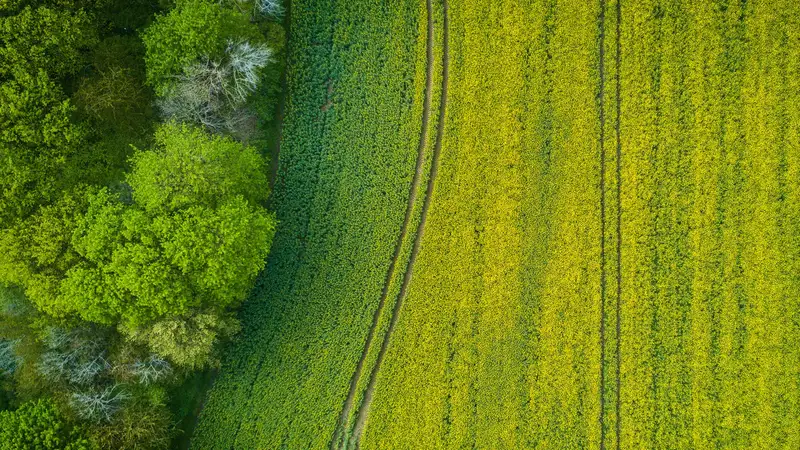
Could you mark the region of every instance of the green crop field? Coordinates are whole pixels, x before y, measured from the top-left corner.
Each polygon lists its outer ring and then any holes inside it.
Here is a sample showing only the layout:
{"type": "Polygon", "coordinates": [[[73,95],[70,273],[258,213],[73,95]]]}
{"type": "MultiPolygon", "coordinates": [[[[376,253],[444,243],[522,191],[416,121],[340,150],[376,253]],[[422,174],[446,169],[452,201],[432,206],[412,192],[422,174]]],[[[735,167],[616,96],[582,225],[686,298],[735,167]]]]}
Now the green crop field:
{"type": "Polygon", "coordinates": [[[418,150],[426,77],[426,59],[424,5],[414,1],[374,1],[344,2],[311,0],[291,2],[289,93],[280,154],[279,174],[273,201],[282,232],[276,239],[265,273],[242,314],[244,329],[237,344],[230,349],[202,414],[192,444],[195,448],[324,448],[332,437],[352,373],[357,365],[374,316],[404,218],[418,150]]]}
{"type": "Polygon", "coordinates": [[[268,264],[240,315],[244,330],[228,348],[190,443],[196,449],[414,449],[447,448],[510,449],[605,449],[800,448],[800,3],[792,0],[294,0],[290,4],[286,108],[273,204],[279,223],[268,264]]]}

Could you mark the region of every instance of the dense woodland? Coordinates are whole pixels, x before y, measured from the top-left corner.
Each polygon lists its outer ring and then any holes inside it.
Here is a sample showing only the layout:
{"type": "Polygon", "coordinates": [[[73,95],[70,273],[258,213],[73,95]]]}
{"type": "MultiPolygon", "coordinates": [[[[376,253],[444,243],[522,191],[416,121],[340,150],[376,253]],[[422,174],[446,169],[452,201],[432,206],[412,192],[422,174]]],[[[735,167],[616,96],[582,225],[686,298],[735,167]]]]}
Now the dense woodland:
{"type": "Polygon", "coordinates": [[[185,440],[208,372],[218,365],[221,346],[241,328],[236,313],[263,267],[278,223],[266,206],[269,191],[267,154],[277,138],[274,126],[284,62],[283,6],[275,0],[1,0],[0,5],[0,387],[0,449],[41,448],[63,449],[168,448],[185,440]]]}

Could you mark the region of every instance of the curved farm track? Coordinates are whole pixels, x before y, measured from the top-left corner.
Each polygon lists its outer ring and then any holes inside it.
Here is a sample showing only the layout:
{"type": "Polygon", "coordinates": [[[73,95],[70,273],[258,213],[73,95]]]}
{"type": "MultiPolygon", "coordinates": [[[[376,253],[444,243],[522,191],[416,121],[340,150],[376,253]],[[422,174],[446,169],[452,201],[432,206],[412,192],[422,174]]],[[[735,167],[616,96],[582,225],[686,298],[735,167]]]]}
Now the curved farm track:
{"type": "Polygon", "coordinates": [[[359,442],[373,397],[377,376],[388,348],[388,344],[399,317],[399,313],[410,282],[414,264],[419,253],[423,234],[438,168],[443,136],[447,97],[449,57],[448,30],[448,9],[447,0],[443,0],[443,63],[441,96],[436,139],[434,147],[429,178],[423,202],[421,214],[410,257],[406,268],[398,297],[393,308],[388,330],[382,340],[376,363],[371,372],[368,384],[362,401],[357,411],[352,434],[348,436],[347,431],[350,427],[348,420],[353,409],[359,382],[363,374],[365,363],[378,331],[380,318],[385,308],[391,281],[394,277],[404,240],[407,235],[419,189],[424,168],[424,154],[430,126],[431,98],[433,89],[434,45],[433,0],[427,0],[426,83],[422,123],[416,166],[412,182],[405,216],[381,295],[363,352],[350,383],[350,389],[339,418],[335,433],[331,441],[331,450],[344,449],[352,447],[358,448],[359,442]]]}

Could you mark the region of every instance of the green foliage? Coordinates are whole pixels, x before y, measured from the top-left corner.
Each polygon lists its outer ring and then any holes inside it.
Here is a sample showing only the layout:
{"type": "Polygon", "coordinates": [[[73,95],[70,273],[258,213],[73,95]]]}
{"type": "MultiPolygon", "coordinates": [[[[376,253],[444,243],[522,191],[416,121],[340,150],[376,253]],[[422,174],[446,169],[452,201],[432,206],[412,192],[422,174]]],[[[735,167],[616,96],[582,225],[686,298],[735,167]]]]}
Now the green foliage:
{"type": "Polygon", "coordinates": [[[74,98],[78,110],[90,119],[97,134],[120,134],[124,137],[135,141],[141,134],[149,134],[151,130],[152,110],[151,106],[152,100],[150,90],[144,86],[145,71],[144,66],[144,48],[142,43],[136,36],[111,36],[101,41],[95,49],[91,57],[93,74],[81,80],[74,98]]]}
{"type": "Polygon", "coordinates": [[[60,412],[55,403],[50,400],[41,400],[25,403],[17,410],[0,412],[0,449],[7,450],[44,450],[48,449],[57,450],[87,450],[92,448],[81,429],[71,425],[60,412]]]}
{"type": "Polygon", "coordinates": [[[16,223],[11,227],[0,230],[0,283],[23,287],[28,298],[38,309],[55,317],[64,317],[64,310],[59,293],[60,280],[71,267],[78,262],[79,256],[72,248],[70,242],[77,223],[86,207],[83,189],[60,197],[57,202],[43,207],[27,219],[16,223]]]}
{"type": "Polygon", "coordinates": [[[245,147],[228,138],[210,135],[198,128],[185,125],[168,124],[161,127],[156,133],[156,142],[153,151],[137,153],[132,160],[133,170],[127,180],[133,189],[135,202],[151,214],[174,211],[191,206],[217,207],[221,202],[240,195],[253,206],[264,203],[268,194],[268,186],[264,161],[252,147],[245,147]]]}
{"type": "Polygon", "coordinates": [[[101,449],[150,450],[166,449],[169,445],[171,434],[171,419],[168,410],[162,405],[135,404],[126,408],[117,415],[112,422],[94,427],[87,433],[95,444],[101,449]]]}
{"type": "Polygon", "coordinates": [[[379,1],[361,0],[353,2],[292,1],[288,78],[290,89],[280,148],[280,168],[273,201],[280,223],[268,266],[240,316],[244,329],[223,359],[222,368],[199,421],[192,445],[202,448],[327,448],[353,372],[361,353],[389,265],[406,208],[418,146],[425,81],[424,23],[419,22],[426,5],[416,1],[379,1]],[[224,431],[240,427],[237,435],[224,431]],[[244,422],[261,424],[252,428],[244,422]]]}
{"type": "Polygon", "coordinates": [[[208,366],[215,366],[219,363],[214,353],[215,348],[221,342],[229,339],[239,331],[239,324],[236,319],[211,313],[200,313],[184,318],[167,319],[137,330],[125,331],[131,341],[146,345],[152,351],[167,358],[179,367],[190,370],[202,369],[208,366]]]}
{"type": "Polygon", "coordinates": [[[145,74],[145,69],[144,56],[145,52],[144,45],[139,36],[135,35],[111,35],[101,40],[92,52],[91,59],[91,63],[94,70],[101,72],[116,68],[126,68],[134,71],[136,75],[142,77],[142,85],[145,74]]]}
{"type": "Polygon", "coordinates": [[[83,10],[89,16],[92,27],[103,33],[114,33],[127,34],[132,30],[136,30],[147,24],[158,10],[163,9],[170,2],[166,0],[0,0],[0,15],[12,15],[18,13],[27,7],[46,7],[57,10],[76,11],[83,10]]]}
{"type": "Polygon", "coordinates": [[[259,148],[276,148],[280,138],[281,124],[282,118],[277,116],[280,99],[284,89],[281,78],[286,70],[286,33],[282,25],[274,22],[260,23],[260,27],[265,36],[265,44],[273,53],[273,61],[263,69],[262,80],[255,92],[249,97],[247,106],[256,116],[258,120],[258,134],[250,137],[249,143],[259,148]]]}
{"type": "Polygon", "coordinates": [[[106,189],[91,195],[87,212],[78,225],[72,239],[72,246],[85,260],[68,270],[61,289],[64,308],[90,321],[110,324],[121,318],[129,327],[141,326],[149,321],[186,315],[191,309],[212,307],[217,310],[237,304],[247,295],[255,276],[263,267],[275,229],[275,220],[257,205],[266,198],[267,192],[263,161],[254,150],[226,138],[211,136],[201,130],[185,126],[165,125],[157,132],[155,149],[135,154],[130,179],[133,205],[126,204],[106,189]]]}
{"type": "Polygon", "coordinates": [[[107,189],[78,190],[55,203],[41,208],[30,218],[0,232],[0,282],[24,287],[27,295],[39,310],[53,317],[79,316],[88,321],[110,325],[121,319],[130,326],[139,326],[153,320],[184,315],[194,308],[213,308],[217,310],[238,304],[247,294],[255,276],[263,267],[275,229],[275,220],[258,205],[267,195],[263,161],[253,149],[224,138],[210,136],[199,130],[182,126],[166,125],[158,132],[156,149],[136,154],[130,178],[133,204],[129,204],[107,189]]]}
{"type": "Polygon", "coordinates": [[[132,128],[143,122],[146,117],[146,95],[142,86],[130,69],[112,67],[91,78],[87,78],[83,80],[76,95],[76,102],[86,114],[110,128],[123,127],[132,128]]]}
{"type": "Polygon", "coordinates": [[[103,25],[109,30],[124,35],[129,33],[133,30],[139,30],[152,21],[154,14],[166,8],[170,2],[167,0],[87,0],[96,4],[92,11],[94,11],[98,22],[103,25]]]}
{"type": "Polygon", "coordinates": [[[42,70],[31,74],[19,71],[13,79],[0,84],[0,164],[0,225],[7,224],[12,218],[27,216],[37,205],[54,200],[60,186],[59,181],[67,158],[80,149],[85,137],[85,129],[69,120],[75,108],[64,96],[61,88],[42,70]]]}
{"type": "Polygon", "coordinates": [[[109,166],[124,164],[125,155],[119,158],[105,146],[95,144],[98,135],[107,140],[120,139],[122,129],[141,128],[149,118],[138,114],[143,103],[148,111],[149,98],[140,95],[143,71],[137,82],[128,70],[99,70],[90,78],[78,81],[77,72],[86,72],[89,50],[97,44],[96,24],[89,13],[68,3],[36,7],[27,6],[16,14],[0,18],[0,130],[0,226],[4,226],[12,218],[24,218],[40,205],[56,201],[60,191],[79,183],[108,182],[101,172],[114,172],[109,166]],[[80,85],[77,110],[64,92],[71,90],[80,85]],[[112,116],[104,122],[115,125],[97,131],[98,116],[112,116]]]}
{"type": "Polygon", "coordinates": [[[197,423],[197,416],[204,405],[207,392],[213,383],[217,370],[209,367],[209,369],[190,372],[185,374],[179,382],[168,387],[168,405],[179,432],[173,436],[172,448],[189,448],[189,443],[197,423]]]}
{"type": "Polygon", "coordinates": [[[221,4],[245,13],[248,13],[253,21],[270,22],[278,22],[283,18],[285,11],[283,5],[285,0],[221,0],[221,4]]]}
{"type": "Polygon", "coordinates": [[[240,197],[234,198],[214,209],[197,206],[189,208],[176,214],[157,217],[153,223],[153,231],[161,243],[164,257],[184,274],[199,294],[214,299],[214,304],[222,306],[244,299],[251,287],[252,281],[261,269],[275,231],[275,221],[262,211],[252,207],[240,197]]]}
{"type": "Polygon", "coordinates": [[[34,74],[43,69],[52,76],[57,78],[76,73],[83,68],[86,50],[97,43],[97,36],[89,15],[83,10],[74,11],[44,7],[33,8],[28,6],[14,16],[0,17],[0,74],[0,79],[6,79],[22,71],[34,74]]]}
{"type": "Polygon", "coordinates": [[[73,98],[77,111],[77,118],[89,128],[87,148],[72,157],[67,173],[72,177],[68,182],[86,182],[102,185],[118,183],[124,176],[124,169],[128,167],[127,161],[133,152],[132,146],[142,147],[150,144],[154,127],[154,114],[151,90],[144,86],[144,48],[137,36],[111,36],[101,41],[92,54],[92,73],[79,81],[73,98]]]}
{"type": "Polygon", "coordinates": [[[260,35],[256,26],[250,23],[247,16],[232,9],[223,8],[213,2],[206,0],[187,0],[179,3],[176,8],[165,15],[158,16],[154,22],[146,29],[142,36],[146,49],[147,81],[159,95],[164,94],[174,76],[181,74],[184,68],[204,57],[214,59],[221,57],[230,40],[247,39],[258,39],[260,35]]]}
{"type": "Polygon", "coordinates": [[[18,12],[27,7],[34,7],[38,6],[64,10],[75,10],[82,9],[87,10],[92,10],[99,6],[108,4],[110,0],[2,0],[0,3],[0,11],[6,15],[10,15],[18,12]]]}

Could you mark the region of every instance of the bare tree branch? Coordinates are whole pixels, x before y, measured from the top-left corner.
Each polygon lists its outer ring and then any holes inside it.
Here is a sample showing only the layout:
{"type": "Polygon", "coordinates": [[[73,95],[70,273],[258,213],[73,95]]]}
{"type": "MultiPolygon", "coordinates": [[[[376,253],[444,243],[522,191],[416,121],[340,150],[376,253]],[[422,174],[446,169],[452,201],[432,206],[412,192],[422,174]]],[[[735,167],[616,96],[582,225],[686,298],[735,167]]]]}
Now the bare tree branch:
{"type": "Polygon", "coordinates": [[[75,330],[67,331],[61,328],[51,328],[45,339],[45,345],[48,350],[43,353],[37,367],[40,373],[47,379],[54,382],[62,381],[74,384],[83,385],[91,383],[101,373],[111,367],[105,357],[105,351],[99,341],[86,336],[84,330],[75,330]]]}
{"type": "Polygon", "coordinates": [[[14,340],[0,339],[0,375],[5,374],[10,375],[14,373],[18,367],[22,364],[23,360],[20,356],[16,354],[15,349],[21,340],[18,339],[14,340]]]}
{"type": "Polygon", "coordinates": [[[131,364],[127,365],[127,369],[133,376],[137,378],[139,383],[147,385],[160,381],[170,376],[173,372],[171,364],[165,359],[156,355],[150,355],[145,361],[138,360],[131,364]]]}
{"type": "Polygon", "coordinates": [[[284,9],[282,5],[280,0],[254,0],[254,7],[259,13],[277,18],[281,18],[284,13],[284,9]]]}
{"type": "Polygon", "coordinates": [[[252,116],[245,107],[246,99],[257,89],[261,74],[261,70],[272,61],[272,51],[263,44],[253,45],[246,41],[237,42],[228,41],[225,61],[221,62],[206,58],[185,68],[183,73],[175,78],[173,85],[168,89],[166,95],[156,102],[164,118],[185,122],[201,124],[213,132],[220,133],[226,130],[236,135],[252,116]]]}
{"type": "Polygon", "coordinates": [[[102,389],[90,388],[89,390],[81,392],[75,392],[70,395],[69,402],[75,411],[81,418],[97,422],[110,422],[115,413],[120,410],[124,401],[130,398],[129,394],[116,384],[102,389]]]}

